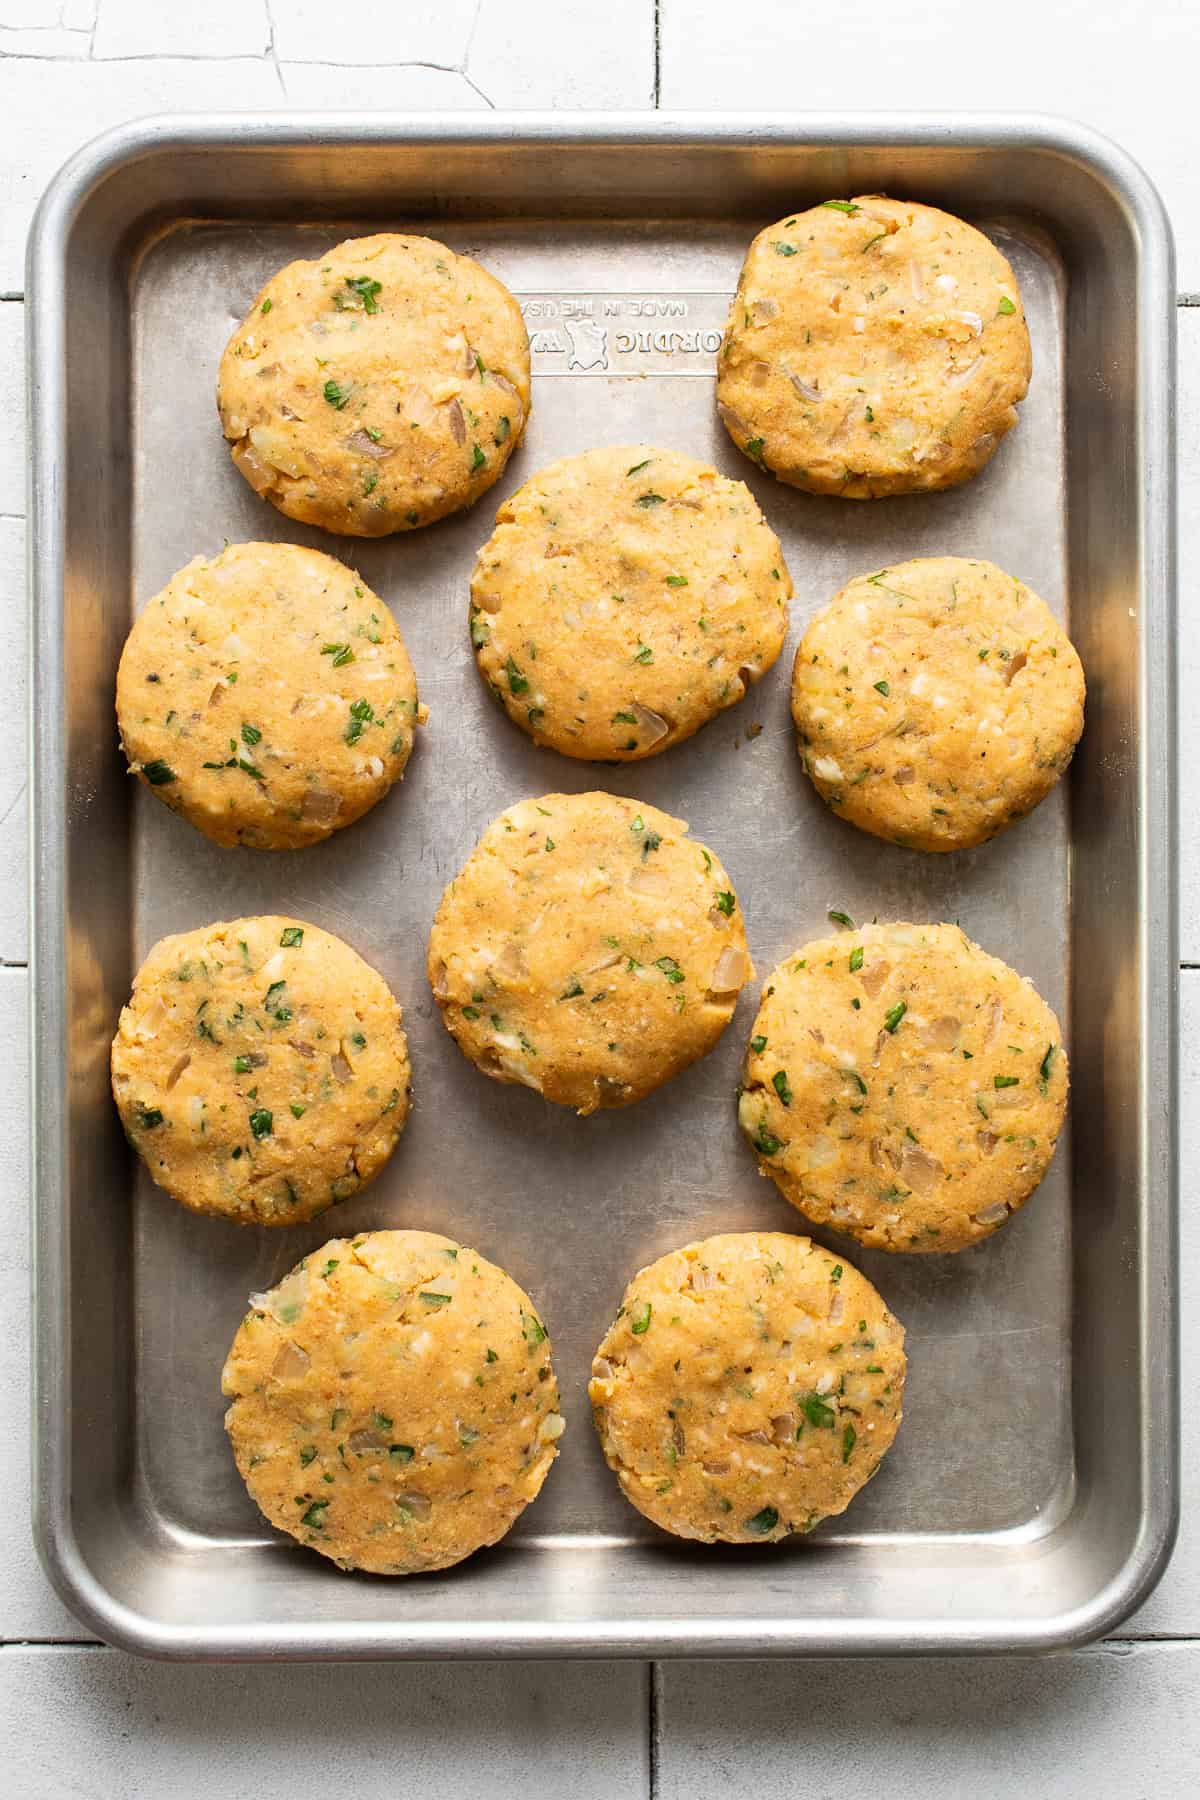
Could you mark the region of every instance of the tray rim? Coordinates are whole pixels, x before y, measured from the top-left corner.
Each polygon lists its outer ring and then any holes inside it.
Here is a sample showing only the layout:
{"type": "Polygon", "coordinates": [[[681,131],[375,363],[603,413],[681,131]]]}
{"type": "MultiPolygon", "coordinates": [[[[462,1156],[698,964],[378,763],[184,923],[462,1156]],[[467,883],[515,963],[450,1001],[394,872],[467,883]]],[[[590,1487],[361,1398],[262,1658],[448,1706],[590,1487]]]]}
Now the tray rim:
{"type": "Polygon", "coordinates": [[[142,117],[108,131],[75,151],[46,188],[30,229],[27,260],[29,601],[30,939],[33,1534],[44,1571],[69,1610],[107,1642],[132,1653],[167,1659],[843,1655],[986,1653],[1060,1649],[1088,1643],[1110,1631],[1150,1594],[1170,1560],[1179,1513],[1178,1228],[1178,1003],[1176,690],[1175,287],[1172,231],[1161,198],[1142,168],[1121,147],[1086,126],[1044,114],[619,112],[359,113],[314,111],[243,114],[216,111],[142,117]],[[1144,1109],[1139,1188],[1140,1316],[1163,1321],[1146,1345],[1137,1449],[1144,1498],[1135,1545],[1115,1575],[1075,1608],[1026,1621],[869,1620],[701,1619],[676,1616],[636,1622],[375,1622],[188,1627],[147,1618],[118,1599],[89,1568],[70,1516],[70,1460],[52,1421],[69,1402],[65,1208],[67,1093],[65,1047],[66,901],[60,847],[68,830],[64,786],[37,753],[38,717],[62,716],[61,634],[66,518],[58,465],[67,427],[64,361],[67,319],[60,272],[72,223],[96,189],[119,170],[161,153],[439,143],[468,146],[512,143],[786,147],[1025,149],[1068,158],[1109,189],[1132,223],[1141,293],[1136,438],[1140,466],[1141,617],[1145,620],[1138,700],[1141,732],[1136,782],[1145,830],[1137,864],[1142,1087],[1161,1101],[1144,1109]]]}

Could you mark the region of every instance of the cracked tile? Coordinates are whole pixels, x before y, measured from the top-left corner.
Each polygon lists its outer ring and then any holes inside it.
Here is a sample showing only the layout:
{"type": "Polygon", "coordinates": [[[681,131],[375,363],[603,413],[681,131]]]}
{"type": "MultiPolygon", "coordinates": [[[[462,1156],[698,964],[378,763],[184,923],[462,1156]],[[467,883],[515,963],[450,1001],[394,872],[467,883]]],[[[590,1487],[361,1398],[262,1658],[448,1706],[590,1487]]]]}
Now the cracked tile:
{"type": "Polygon", "coordinates": [[[367,66],[418,62],[459,69],[465,61],[469,37],[480,0],[404,0],[399,4],[351,8],[330,6],[327,0],[277,0],[273,8],[276,52],[283,63],[309,62],[367,66]]]}
{"type": "Polygon", "coordinates": [[[648,108],[653,107],[654,71],[654,0],[609,0],[599,9],[593,0],[483,0],[467,59],[467,71],[497,108],[561,109],[648,108]]]}
{"type": "Polygon", "coordinates": [[[204,0],[204,5],[154,5],[145,0],[102,0],[95,29],[93,56],[98,60],[156,56],[222,58],[266,56],[270,37],[266,0],[204,0]]]}
{"type": "Polygon", "coordinates": [[[294,107],[363,110],[399,109],[417,111],[486,109],[487,101],[460,72],[409,65],[372,68],[344,67],[310,63],[282,63],[280,72],[289,105],[294,107]]]}

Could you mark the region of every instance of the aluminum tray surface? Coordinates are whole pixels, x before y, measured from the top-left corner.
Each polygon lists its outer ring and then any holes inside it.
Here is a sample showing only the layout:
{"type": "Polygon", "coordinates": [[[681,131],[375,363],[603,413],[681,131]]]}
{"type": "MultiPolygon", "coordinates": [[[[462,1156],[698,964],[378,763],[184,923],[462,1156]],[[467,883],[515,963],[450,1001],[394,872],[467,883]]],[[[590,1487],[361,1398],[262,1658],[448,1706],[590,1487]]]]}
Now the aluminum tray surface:
{"type": "Polygon", "coordinates": [[[1116,154],[1052,128],[862,128],[837,145],[814,127],[598,123],[557,141],[545,120],[413,127],[234,123],[142,128],[85,156],[46,204],[34,243],[37,582],[35,740],[56,697],[69,722],[66,769],[37,758],[38,995],[39,1530],[44,1556],[70,1603],[107,1638],[167,1655],[387,1655],[991,1648],[1079,1640],[1111,1624],[1152,1580],[1170,1541],[1173,1482],[1170,1126],[1158,1106],[1171,1085],[1169,446],[1163,384],[1169,362],[1169,251],[1153,196],[1116,154]],[[781,1549],[701,1551],[661,1536],[624,1502],[594,1440],[585,1390],[590,1359],[631,1272],[666,1249],[717,1230],[807,1228],[755,1169],[735,1124],[734,1093],[757,986],[709,1058],[638,1106],[584,1120],[472,1071],[443,1030],[424,975],[425,937],[439,896],[493,815],[520,796],[595,787],[631,794],[683,818],[724,858],[740,894],[759,979],[839,908],[858,918],[950,920],[1030,977],[1063,1018],[1073,1063],[1072,1123],[1037,1196],[1000,1235],[957,1257],[891,1257],[840,1241],[906,1324],[911,1363],[903,1430],[879,1474],[842,1518],[781,1549]],[[532,1292],[550,1327],[569,1428],[546,1489],[501,1547],[439,1577],[399,1583],[344,1575],[266,1528],[238,1479],[223,1433],[220,1367],[247,1300],[329,1236],[380,1226],[428,1227],[480,1248],[532,1292]],[[686,449],[749,483],[780,539],[798,591],[785,656],[741,705],[662,758],[623,769],[580,764],[534,748],[492,705],[475,670],[465,623],[469,572],[500,500],[547,460],[598,444],[642,441],[686,449]],[[743,251],[760,224],[823,195],[883,187],[961,210],[1000,244],[1018,272],[1036,363],[1020,424],[979,479],[951,493],[862,505],[812,498],[777,485],[736,452],[714,416],[714,357],[743,251]],[[219,352],[265,278],[285,261],[380,226],[428,231],[487,264],[521,299],[533,343],[534,409],[526,440],[498,487],[470,512],[426,531],[366,544],[296,526],[259,501],[229,463],[212,398],[219,352]],[[392,1163],[367,1192],[296,1231],[246,1232],[189,1215],[158,1192],[125,1150],[106,1090],[106,1045],[136,964],[161,934],[254,911],[285,911],[339,933],[384,973],[406,1009],[416,1108],[392,1163]],[[133,614],[191,556],[251,537],[308,543],[353,563],[396,613],[431,714],[402,787],[364,820],[317,849],[285,855],[219,850],[124,777],[109,710],[116,658],[133,614]],[[851,576],[913,555],[981,555],[1022,576],[1069,625],[1089,671],[1089,722],[1071,777],[1027,820],[980,850],[936,858],[881,845],[826,813],[801,774],[786,702],[792,652],[807,619],[851,576]],[[1048,204],[1043,185],[1056,158],[1079,191],[1048,204]]]}

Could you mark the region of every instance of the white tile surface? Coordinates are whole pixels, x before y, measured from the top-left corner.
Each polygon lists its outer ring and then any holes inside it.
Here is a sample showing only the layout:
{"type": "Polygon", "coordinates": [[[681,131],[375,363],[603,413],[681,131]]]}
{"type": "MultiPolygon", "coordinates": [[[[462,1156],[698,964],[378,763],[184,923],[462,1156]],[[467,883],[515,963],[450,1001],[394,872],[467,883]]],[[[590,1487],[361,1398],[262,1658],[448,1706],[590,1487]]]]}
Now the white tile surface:
{"type": "Polygon", "coordinates": [[[463,1800],[535,1795],[550,1800],[639,1800],[648,1793],[646,1670],[637,1664],[313,1665],[254,1669],[185,1667],[140,1662],[107,1650],[12,1649],[0,1653],[0,1766],[12,1800],[58,1800],[75,1795],[134,1800],[242,1800],[247,1795],[395,1800],[437,1795],[463,1800]]]}
{"type": "MultiPolygon", "coordinates": [[[[92,41],[92,54],[97,60],[152,56],[245,57],[261,57],[267,53],[270,31],[265,0],[205,0],[202,5],[178,4],[147,5],[147,0],[101,0],[92,41]]],[[[340,10],[326,8],[327,17],[341,20],[340,10]]]]}
{"type": "Polygon", "coordinates": [[[444,70],[421,65],[366,67],[293,62],[281,66],[280,74],[289,107],[300,109],[433,111],[486,110],[489,103],[462,71],[444,70]]]}
{"type": "Polygon", "coordinates": [[[660,1695],[657,1800],[729,1800],[746,1796],[833,1800],[833,1796],[916,1795],[928,1800],[1184,1800],[1195,1793],[1200,1751],[1200,1714],[1194,1702],[1200,1682],[1200,1645],[1113,1646],[1055,1658],[807,1662],[796,1664],[665,1664],[660,1695]]]}
{"type": "MultiPolygon", "coordinates": [[[[325,0],[276,0],[273,9],[276,50],[283,62],[301,61],[372,65],[419,61],[454,68],[463,66],[479,0],[402,0],[388,4],[332,6],[325,0]]],[[[514,12],[522,11],[518,0],[514,12]]]]}
{"type": "Polygon", "coordinates": [[[580,109],[641,108],[653,106],[654,72],[654,13],[647,0],[544,0],[484,0],[468,54],[467,71],[495,107],[580,109]]]}
{"type": "Polygon", "coordinates": [[[1179,621],[1180,855],[1180,955],[1185,962],[1200,964],[1200,733],[1200,709],[1197,705],[1196,683],[1200,676],[1200,609],[1197,605],[1197,584],[1200,580],[1200,425],[1200,305],[1178,308],[1179,395],[1179,621]]]}
{"type": "Polygon", "coordinates": [[[7,398],[7,416],[4,430],[0,432],[0,514],[23,515],[25,510],[25,424],[23,356],[23,306],[18,302],[0,302],[0,394],[7,398]]]}
{"type": "Polygon", "coordinates": [[[813,0],[774,0],[733,16],[727,0],[661,0],[662,106],[786,110],[1039,111],[1084,121],[1115,139],[1141,161],[1160,188],[1175,221],[1182,288],[1200,289],[1200,158],[1197,154],[1194,89],[1198,33],[1196,0],[1027,0],[1010,0],[999,10],[964,6],[961,0],[895,0],[889,5],[817,6],[813,0]]]}

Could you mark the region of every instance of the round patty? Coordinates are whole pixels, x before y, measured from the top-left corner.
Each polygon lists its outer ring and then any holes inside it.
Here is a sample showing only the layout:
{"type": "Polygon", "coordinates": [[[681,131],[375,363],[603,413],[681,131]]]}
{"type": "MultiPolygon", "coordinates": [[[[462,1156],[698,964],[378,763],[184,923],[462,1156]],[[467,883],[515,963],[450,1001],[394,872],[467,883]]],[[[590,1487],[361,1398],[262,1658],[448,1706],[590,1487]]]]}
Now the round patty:
{"type": "Polygon", "coordinates": [[[479,553],[471,585],[471,633],[481,673],[508,713],[534,740],[575,758],[635,762],[690,736],[719,711],[734,704],[776,661],[786,636],[791,583],[778,542],[746,486],[681,453],[637,445],[588,451],[545,467],[499,508],[494,535],[479,553]]]}
{"type": "Polygon", "coordinates": [[[904,1332],[873,1286],[854,1268],[804,1237],[765,1232],[713,1236],[662,1257],[632,1278],[617,1316],[594,1358],[589,1393],[604,1453],[627,1498],[653,1523],[681,1537],[708,1542],[757,1543],[812,1529],[822,1518],[842,1512],[875,1471],[899,1428],[905,1375],[904,1332]]]}
{"type": "Polygon", "coordinates": [[[753,974],[741,913],[730,879],[715,854],[687,836],[687,825],[643,803],[596,792],[576,795],[552,794],[520,802],[495,820],[441,899],[428,945],[428,972],[444,1023],[470,1061],[495,1080],[520,1083],[583,1114],[640,1099],[711,1050],[733,1014],[740,989],[753,974]]]}
{"type": "Polygon", "coordinates": [[[806,944],[768,977],[745,1061],[738,1117],[763,1172],[811,1222],[831,1226],[872,1247],[899,1252],[961,1251],[1000,1228],[1035,1189],[1048,1168],[1065,1115],[1069,1068],[1057,1019],[1028,980],[969,940],[956,925],[872,925],[806,944]]]}
{"type": "Polygon", "coordinates": [[[132,772],[161,800],[219,844],[293,850],[318,841],[363,816],[403,774],[413,746],[415,728],[424,718],[407,649],[389,610],[355,573],[328,555],[286,544],[250,543],[229,546],[213,559],[194,558],[145,606],[126,642],[117,677],[117,715],[122,745],[132,772]]]}
{"type": "Polygon", "coordinates": [[[743,266],[720,357],[717,390],[720,413],[735,444],[781,480],[814,493],[861,499],[954,486],[976,475],[1017,420],[1016,406],[1027,392],[1031,370],[1030,342],[1016,279],[1006,258],[979,230],[935,208],[874,195],[831,201],[772,224],[753,240],[743,266]]]}
{"type": "Polygon", "coordinates": [[[342,242],[317,260],[292,262],[268,281],[224,350],[218,381],[218,409],[235,464],[253,488],[289,517],[347,535],[375,537],[423,526],[471,504],[498,479],[523,433],[530,408],[529,342],[518,304],[506,287],[480,265],[430,238],[384,234],[342,242]]]}
{"type": "Polygon", "coordinates": [[[989,562],[945,557],[917,560],[855,579],[811,622],[797,651],[792,680],[792,707],[803,765],[820,794],[839,815],[872,834],[912,848],[943,852],[980,844],[1030,811],[1045,797],[1069,763],[1082,729],[1085,685],[1081,662],[1063,630],[1037,595],[989,562]]]}
{"type": "Polygon", "coordinates": [[[554,1459],[563,1427],[546,1331],[528,1297],[504,1271],[447,1238],[420,1231],[381,1231],[325,1243],[267,1293],[253,1295],[224,1367],[221,1390],[232,1401],[225,1420],[238,1468],[253,1499],[272,1524],[343,1567],[399,1576],[448,1567],[501,1538],[538,1493],[554,1459]]]}
{"type": "Polygon", "coordinates": [[[215,924],[160,940],[140,968],[111,1049],[112,1088],[127,1136],[157,1183],[189,1209],[250,1225],[286,1226],[310,1219],[365,1186],[389,1158],[409,1113],[410,1067],[400,1008],[382,977],[341,940],[311,924],[278,915],[215,924]]]}

